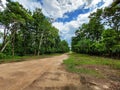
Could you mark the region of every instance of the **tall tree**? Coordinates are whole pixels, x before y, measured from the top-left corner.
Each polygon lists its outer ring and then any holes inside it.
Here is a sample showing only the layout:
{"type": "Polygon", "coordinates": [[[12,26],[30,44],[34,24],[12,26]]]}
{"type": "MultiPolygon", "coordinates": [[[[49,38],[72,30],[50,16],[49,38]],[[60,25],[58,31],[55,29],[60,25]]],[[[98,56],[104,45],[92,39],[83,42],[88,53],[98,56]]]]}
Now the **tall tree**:
{"type": "Polygon", "coordinates": [[[5,6],[7,6],[6,9],[2,12],[1,19],[2,26],[3,24],[5,28],[4,29],[4,35],[3,42],[1,50],[1,52],[3,52],[7,45],[11,42],[12,42],[12,46],[13,50],[12,48],[13,54],[14,56],[14,46],[15,34],[16,34],[20,27],[20,25],[25,23],[25,17],[27,17],[27,15],[25,9],[17,2],[10,2],[5,6]]]}
{"type": "Polygon", "coordinates": [[[102,23],[101,22],[101,16],[103,11],[101,10],[103,9],[98,9],[97,11],[93,13],[89,16],[90,20],[88,24],[88,29],[87,29],[89,33],[89,38],[90,38],[94,41],[99,41],[101,37],[102,33],[102,32],[104,29],[104,27],[102,23]]]}
{"type": "Polygon", "coordinates": [[[44,15],[42,14],[41,9],[36,9],[34,13],[33,12],[34,23],[35,37],[36,37],[35,41],[35,45],[38,45],[36,47],[35,54],[36,52],[38,56],[40,53],[41,46],[43,41],[43,37],[45,33],[45,32],[47,29],[46,30],[47,24],[49,24],[44,15]],[[45,27],[45,25],[46,25],[46,26],[45,27]]]}

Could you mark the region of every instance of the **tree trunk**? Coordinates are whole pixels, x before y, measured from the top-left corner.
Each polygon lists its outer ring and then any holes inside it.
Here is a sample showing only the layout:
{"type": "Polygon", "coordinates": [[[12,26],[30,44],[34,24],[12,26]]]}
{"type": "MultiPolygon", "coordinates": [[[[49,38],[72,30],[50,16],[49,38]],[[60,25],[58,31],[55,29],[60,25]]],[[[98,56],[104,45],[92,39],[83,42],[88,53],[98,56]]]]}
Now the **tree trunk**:
{"type": "Polygon", "coordinates": [[[7,35],[5,38],[3,42],[2,48],[1,48],[0,52],[2,53],[5,49],[6,47],[14,37],[16,31],[12,31],[14,32],[12,33],[9,40],[7,40],[7,35]]]}
{"type": "Polygon", "coordinates": [[[2,53],[5,49],[8,44],[9,44],[10,40],[7,40],[8,29],[7,31],[5,26],[4,31],[4,33],[2,46],[0,52],[2,53]]]}
{"type": "Polygon", "coordinates": [[[42,32],[40,40],[39,39],[38,51],[37,55],[39,56],[40,55],[40,51],[42,43],[42,39],[43,39],[44,32],[42,32]]]}
{"type": "Polygon", "coordinates": [[[15,52],[14,53],[15,46],[14,46],[15,34],[12,40],[12,56],[16,55],[14,54],[15,52]]]}
{"type": "Polygon", "coordinates": [[[14,56],[14,42],[12,42],[12,56],[14,56]]]}
{"type": "Polygon", "coordinates": [[[2,47],[0,51],[1,53],[5,50],[6,46],[11,42],[9,41],[7,41],[2,47]]]}

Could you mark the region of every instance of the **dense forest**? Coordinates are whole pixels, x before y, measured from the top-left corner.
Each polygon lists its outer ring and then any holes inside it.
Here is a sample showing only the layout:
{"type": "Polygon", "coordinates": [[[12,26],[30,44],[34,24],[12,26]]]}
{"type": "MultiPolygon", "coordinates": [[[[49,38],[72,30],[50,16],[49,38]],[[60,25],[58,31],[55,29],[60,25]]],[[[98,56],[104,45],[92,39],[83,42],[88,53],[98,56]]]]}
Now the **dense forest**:
{"type": "Polygon", "coordinates": [[[81,53],[93,55],[107,56],[112,57],[120,57],[120,2],[119,0],[115,0],[110,6],[103,9],[99,9],[95,12],[90,14],[89,17],[89,22],[87,23],[82,24],[79,29],[75,32],[75,37],[72,37],[72,51],[79,53],[81,53]]]}
{"type": "Polygon", "coordinates": [[[0,11],[0,24],[3,28],[4,26],[4,32],[0,31],[0,38],[2,38],[3,39],[1,43],[0,44],[0,53],[1,57],[7,55],[16,56],[33,55],[47,54],[54,53],[64,53],[69,51],[68,43],[64,40],[61,40],[59,34],[59,30],[52,26],[52,25],[49,18],[45,17],[42,12],[41,9],[37,9],[37,8],[32,12],[26,9],[21,5],[17,2],[12,2],[11,0],[7,0],[7,3],[5,8],[2,4],[3,3],[0,4],[4,9],[0,11]]]}

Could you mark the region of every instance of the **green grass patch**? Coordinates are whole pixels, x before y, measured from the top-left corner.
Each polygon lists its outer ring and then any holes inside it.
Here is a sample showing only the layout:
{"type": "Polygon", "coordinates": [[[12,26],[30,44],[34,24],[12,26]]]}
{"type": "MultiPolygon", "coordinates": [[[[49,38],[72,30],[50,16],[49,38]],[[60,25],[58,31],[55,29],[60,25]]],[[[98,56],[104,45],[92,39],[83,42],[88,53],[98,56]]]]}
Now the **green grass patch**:
{"type": "Polygon", "coordinates": [[[45,55],[35,56],[31,56],[33,55],[27,56],[7,56],[7,55],[3,58],[5,59],[0,59],[0,64],[3,63],[17,62],[25,61],[30,60],[35,60],[33,59],[37,60],[38,59],[49,58],[49,57],[61,55],[62,54],[46,54],[48,55],[43,54],[45,55]]]}
{"type": "Polygon", "coordinates": [[[117,60],[108,58],[93,56],[81,54],[71,53],[73,54],[70,54],[68,59],[66,60],[64,60],[64,64],[65,64],[68,71],[77,73],[81,73],[88,74],[96,76],[100,76],[100,73],[97,71],[93,69],[87,68],[84,67],[88,65],[89,65],[93,66],[91,65],[95,66],[102,65],[100,66],[104,65],[109,66],[111,68],[116,69],[120,69],[120,60],[117,60]],[[76,68],[79,67],[81,68],[76,68]]]}

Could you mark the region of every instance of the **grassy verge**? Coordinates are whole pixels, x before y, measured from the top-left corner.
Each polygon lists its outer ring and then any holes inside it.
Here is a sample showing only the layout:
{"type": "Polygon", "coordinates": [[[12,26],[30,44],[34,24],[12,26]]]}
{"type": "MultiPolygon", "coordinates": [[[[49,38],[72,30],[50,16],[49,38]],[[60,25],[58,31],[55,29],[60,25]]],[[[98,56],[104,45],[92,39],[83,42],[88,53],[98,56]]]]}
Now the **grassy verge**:
{"type": "Polygon", "coordinates": [[[14,56],[9,56],[4,59],[0,59],[0,64],[3,63],[17,62],[25,61],[29,60],[33,60],[36,59],[34,60],[38,59],[49,58],[49,57],[61,55],[62,54],[47,54],[47,55],[33,56],[16,56],[12,57],[14,56]]]}
{"type": "Polygon", "coordinates": [[[99,71],[95,69],[95,68],[99,66],[103,67],[101,66],[106,66],[113,69],[119,69],[120,71],[120,60],[118,60],[107,58],[92,56],[81,54],[77,54],[73,53],[69,55],[70,57],[66,60],[64,60],[64,64],[66,65],[66,69],[71,72],[80,73],[87,74],[95,76],[102,76],[102,75],[99,71]],[[93,67],[94,68],[89,68],[89,67],[93,67]]]}

